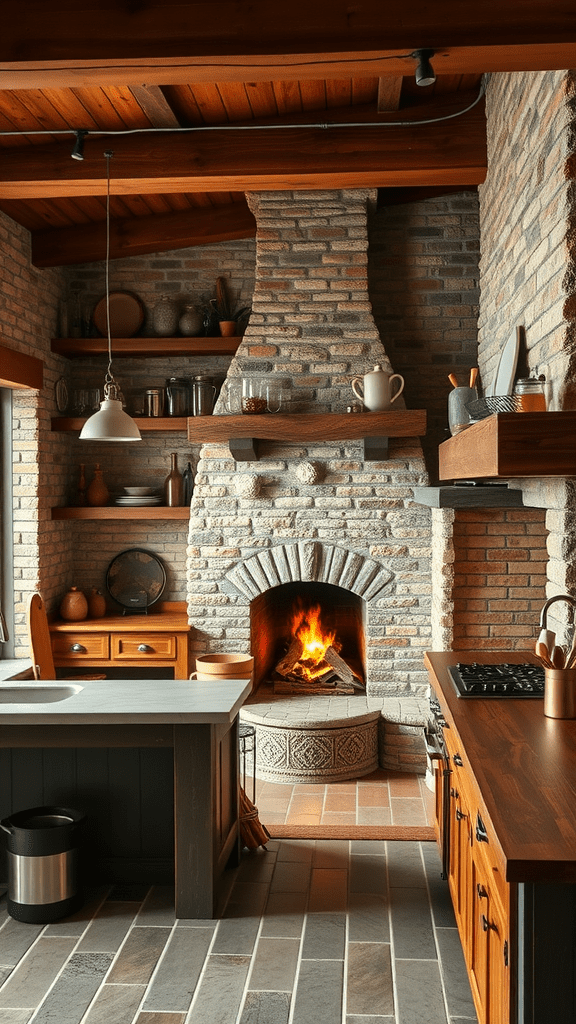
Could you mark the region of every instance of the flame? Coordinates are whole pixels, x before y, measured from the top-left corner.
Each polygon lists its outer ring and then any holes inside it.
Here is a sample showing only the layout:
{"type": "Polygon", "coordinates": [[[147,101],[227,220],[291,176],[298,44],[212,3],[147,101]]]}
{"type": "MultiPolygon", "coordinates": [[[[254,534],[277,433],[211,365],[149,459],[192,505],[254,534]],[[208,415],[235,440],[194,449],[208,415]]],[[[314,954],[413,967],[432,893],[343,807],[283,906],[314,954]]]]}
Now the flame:
{"type": "Polygon", "coordinates": [[[292,635],[298,638],[304,647],[299,661],[299,665],[305,677],[309,679],[314,679],[324,674],[329,668],[324,662],[325,653],[331,645],[339,649],[340,645],[336,645],[336,631],[325,630],[321,622],[321,609],[319,604],[307,609],[299,607],[294,611],[291,622],[292,635]]]}

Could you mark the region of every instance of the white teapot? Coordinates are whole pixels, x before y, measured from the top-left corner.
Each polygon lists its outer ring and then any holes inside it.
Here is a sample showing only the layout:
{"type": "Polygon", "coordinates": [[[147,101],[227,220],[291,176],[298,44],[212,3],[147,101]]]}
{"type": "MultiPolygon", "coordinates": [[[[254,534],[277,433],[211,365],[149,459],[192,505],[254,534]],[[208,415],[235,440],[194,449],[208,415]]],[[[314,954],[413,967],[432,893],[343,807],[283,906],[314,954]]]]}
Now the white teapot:
{"type": "Polygon", "coordinates": [[[372,371],[365,374],[363,378],[357,377],[351,381],[351,386],[354,393],[363,403],[369,411],[386,411],[403,391],[405,383],[404,378],[399,374],[390,374],[378,363],[372,371]],[[392,395],[392,383],[395,379],[400,381],[400,386],[394,395],[392,395]]]}

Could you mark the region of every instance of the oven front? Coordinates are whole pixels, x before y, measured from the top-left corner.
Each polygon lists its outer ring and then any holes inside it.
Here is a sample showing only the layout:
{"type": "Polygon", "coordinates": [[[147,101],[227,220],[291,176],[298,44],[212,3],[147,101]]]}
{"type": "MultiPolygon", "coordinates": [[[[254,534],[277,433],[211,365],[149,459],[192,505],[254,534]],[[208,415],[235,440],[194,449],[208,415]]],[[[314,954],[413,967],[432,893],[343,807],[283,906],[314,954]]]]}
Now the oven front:
{"type": "Polygon", "coordinates": [[[450,831],[450,780],[451,772],[449,756],[444,738],[444,730],[448,725],[443,717],[439,702],[432,696],[430,702],[430,717],[424,730],[426,751],[433,770],[435,786],[435,831],[441,857],[441,878],[447,878],[449,870],[450,831]]]}

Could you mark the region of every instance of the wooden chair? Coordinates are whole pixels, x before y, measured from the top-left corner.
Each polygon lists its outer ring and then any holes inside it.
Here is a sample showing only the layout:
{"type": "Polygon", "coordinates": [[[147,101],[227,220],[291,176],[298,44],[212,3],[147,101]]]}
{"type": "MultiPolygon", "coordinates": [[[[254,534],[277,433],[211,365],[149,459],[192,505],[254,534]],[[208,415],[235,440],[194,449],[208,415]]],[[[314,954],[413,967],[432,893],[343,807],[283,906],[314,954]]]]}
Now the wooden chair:
{"type": "MultiPolygon", "coordinates": [[[[46,611],[40,594],[34,593],[30,599],[28,611],[28,630],[30,649],[34,678],[38,680],[56,680],[56,671],[53,658],[50,633],[46,611]]],[[[79,675],[68,678],[81,679],[102,679],[106,678],[105,674],[100,674],[79,675]]]]}

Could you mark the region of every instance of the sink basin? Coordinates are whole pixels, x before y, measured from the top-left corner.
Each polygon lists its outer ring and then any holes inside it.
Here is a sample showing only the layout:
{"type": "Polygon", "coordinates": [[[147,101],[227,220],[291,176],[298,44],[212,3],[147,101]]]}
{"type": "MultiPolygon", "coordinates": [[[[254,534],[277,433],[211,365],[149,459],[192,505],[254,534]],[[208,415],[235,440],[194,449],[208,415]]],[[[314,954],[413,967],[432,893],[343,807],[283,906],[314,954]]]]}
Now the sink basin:
{"type": "Polygon", "coordinates": [[[0,686],[0,704],[42,704],[62,701],[79,693],[84,687],[74,684],[57,684],[45,686],[41,685],[5,686],[0,686]]]}

